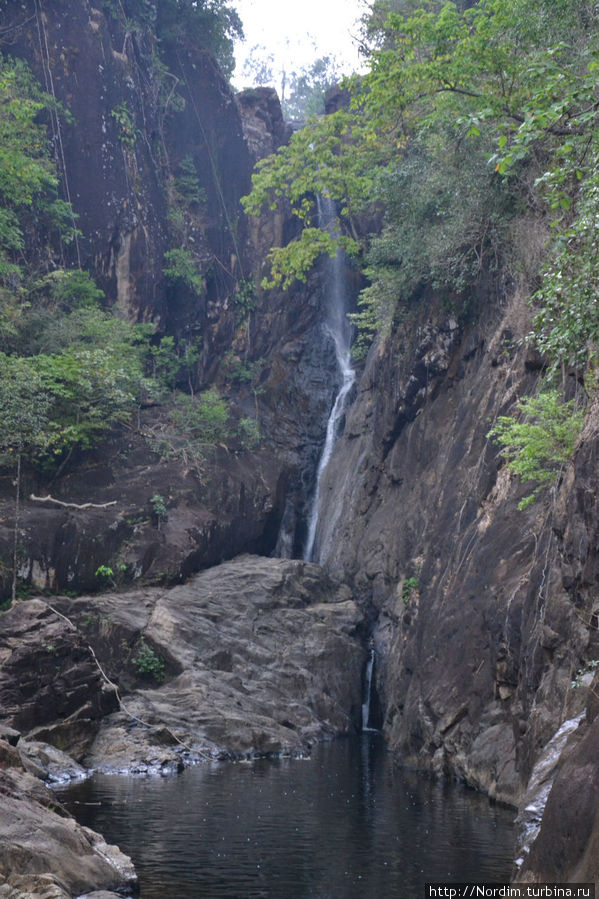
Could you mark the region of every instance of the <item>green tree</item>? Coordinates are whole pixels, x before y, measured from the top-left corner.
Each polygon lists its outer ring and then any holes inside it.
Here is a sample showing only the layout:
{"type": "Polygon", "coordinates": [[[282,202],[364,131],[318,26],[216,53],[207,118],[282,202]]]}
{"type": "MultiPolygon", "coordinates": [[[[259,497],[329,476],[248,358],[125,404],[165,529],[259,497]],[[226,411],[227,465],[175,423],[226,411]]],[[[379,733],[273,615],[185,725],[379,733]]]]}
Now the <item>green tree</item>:
{"type": "Polygon", "coordinates": [[[227,76],[231,75],[235,65],[233,46],[235,40],[243,38],[243,27],[237,11],[225,0],[162,0],[157,4],[156,31],[164,50],[201,47],[210,50],[216,57],[222,69],[227,76]]]}
{"type": "MultiPolygon", "coordinates": [[[[433,286],[444,276],[449,298],[458,300],[475,277],[501,256],[502,224],[510,213],[530,203],[536,211],[544,195],[562,223],[558,228],[574,248],[583,231],[570,234],[561,231],[596,168],[597,96],[599,81],[596,54],[598,12],[594,3],[569,0],[480,0],[477,4],[424,2],[416,10],[410,2],[375,3],[378,16],[367,75],[344,82],[352,97],[351,108],[320,119],[293,136],[288,146],[259,164],[245,208],[252,215],[286,197],[303,230],[299,237],[273,251],[270,283],[290,284],[295,277],[303,278],[322,251],[334,253],[334,247],[318,233],[314,210],[315,197],[321,193],[339,201],[339,243],[350,241],[367,249],[371,241],[361,225],[377,210],[386,225],[368,260],[370,276],[385,318],[390,304],[405,302],[409,282],[433,286]],[[452,199],[452,187],[464,161],[475,178],[471,193],[462,183],[452,199]],[[449,251],[447,278],[443,274],[443,247],[449,251]],[[495,157],[487,168],[486,157],[495,157]]],[[[372,302],[363,315],[376,328],[379,312],[372,302]]]]}
{"type": "Polygon", "coordinates": [[[584,420],[583,410],[577,410],[573,401],[562,403],[557,390],[549,390],[534,397],[527,397],[518,401],[516,415],[500,417],[487,436],[497,441],[501,447],[501,453],[507,461],[508,469],[518,475],[524,482],[531,481],[537,484],[533,492],[520,501],[518,509],[525,509],[534,501],[541,490],[554,482],[565,464],[570,460],[584,420]]]}
{"type": "Polygon", "coordinates": [[[39,121],[39,113],[55,107],[54,101],[40,90],[27,65],[21,61],[0,55],[0,285],[12,287],[18,284],[21,277],[27,224],[33,218],[52,229],[56,229],[63,240],[71,240],[74,234],[72,210],[57,197],[58,180],[50,156],[45,126],[39,121]]]}

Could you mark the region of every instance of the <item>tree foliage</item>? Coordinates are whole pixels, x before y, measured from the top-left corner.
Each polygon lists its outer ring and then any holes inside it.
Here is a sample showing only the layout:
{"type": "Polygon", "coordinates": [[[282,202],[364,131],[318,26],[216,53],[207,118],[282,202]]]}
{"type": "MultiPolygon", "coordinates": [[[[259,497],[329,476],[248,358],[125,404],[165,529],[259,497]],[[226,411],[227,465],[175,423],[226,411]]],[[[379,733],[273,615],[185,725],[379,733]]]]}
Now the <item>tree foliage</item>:
{"type": "Polygon", "coordinates": [[[476,3],[398,0],[377,0],[365,25],[364,44],[368,54],[369,72],[344,82],[352,97],[350,107],[314,122],[293,137],[289,145],[259,165],[245,209],[253,215],[286,197],[304,230],[299,238],[273,250],[271,282],[289,284],[295,276],[302,278],[323,249],[334,250],[318,234],[314,211],[315,196],[322,193],[339,202],[339,239],[365,251],[371,286],[363,297],[362,319],[375,329],[428,283],[461,312],[478,277],[496,263],[509,247],[509,216],[529,205],[538,213],[544,201],[554,223],[556,265],[549,266],[536,300],[541,308],[537,320],[538,339],[555,360],[570,361],[589,356],[589,337],[575,324],[594,311],[593,286],[596,282],[595,225],[591,211],[596,198],[599,73],[597,42],[599,11],[590,0],[480,0],[476,3]],[[363,225],[377,209],[384,221],[381,235],[365,233],[363,225]],[[578,276],[577,256],[584,247],[585,271],[578,276]]]}
{"type": "Polygon", "coordinates": [[[37,118],[41,112],[54,106],[54,101],[41,91],[26,64],[22,61],[0,56],[0,286],[13,286],[20,281],[26,241],[26,229],[32,217],[50,230],[57,230],[62,240],[69,241],[73,235],[71,209],[57,197],[58,180],[50,155],[45,127],[37,118]]]}
{"type": "Polygon", "coordinates": [[[208,49],[214,54],[225,74],[230,77],[235,65],[233,50],[234,39],[243,38],[243,27],[238,14],[232,5],[224,0],[160,0],[156,7],[157,12],[156,31],[166,50],[171,49],[197,47],[208,49]]]}
{"type": "Polygon", "coordinates": [[[558,390],[549,390],[536,396],[524,398],[518,402],[515,416],[501,416],[487,435],[496,440],[501,445],[501,453],[507,461],[508,469],[520,477],[524,482],[533,481],[537,485],[531,494],[522,499],[519,504],[520,509],[527,508],[536,498],[540,490],[554,482],[561,469],[570,459],[583,422],[583,412],[576,409],[574,401],[561,402],[558,390]]]}

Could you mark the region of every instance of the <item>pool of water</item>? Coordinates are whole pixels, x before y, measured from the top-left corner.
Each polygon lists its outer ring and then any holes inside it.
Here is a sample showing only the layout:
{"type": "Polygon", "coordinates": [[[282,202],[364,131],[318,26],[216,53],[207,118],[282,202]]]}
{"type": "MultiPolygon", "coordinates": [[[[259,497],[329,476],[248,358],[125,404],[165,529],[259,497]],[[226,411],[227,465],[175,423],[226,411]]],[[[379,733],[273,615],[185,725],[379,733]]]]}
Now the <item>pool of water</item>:
{"type": "Polygon", "coordinates": [[[459,785],[435,782],[413,771],[398,768],[376,734],[316,746],[310,760],[286,759],[237,763],[206,763],[169,777],[131,777],[99,775],[56,792],[80,822],[94,828],[132,857],[139,875],[142,899],[245,899],[252,896],[273,899],[358,899],[379,896],[389,899],[421,899],[425,882],[508,881],[513,857],[513,812],[490,803],[486,798],[459,785]]]}

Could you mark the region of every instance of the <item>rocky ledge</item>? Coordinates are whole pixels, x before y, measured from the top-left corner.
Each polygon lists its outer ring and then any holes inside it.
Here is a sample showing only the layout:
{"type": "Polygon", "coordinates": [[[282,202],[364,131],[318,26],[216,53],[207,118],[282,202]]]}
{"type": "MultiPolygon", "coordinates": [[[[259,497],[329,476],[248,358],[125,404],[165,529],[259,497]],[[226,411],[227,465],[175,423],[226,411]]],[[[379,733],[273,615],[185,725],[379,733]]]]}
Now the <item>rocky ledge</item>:
{"type": "MultiPolygon", "coordinates": [[[[137,879],[132,863],[117,847],[108,845],[98,834],[80,825],[63,809],[52,791],[26,769],[31,766],[26,744],[15,746],[0,738],[0,800],[2,807],[0,818],[0,898],[5,899],[28,899],[32,897],[47,899],[66,899],[101,888],[106,891],[134,889],[137,879]]],[[[117,895],[112,892],[102,892],[104,896],[117,895]]]]}
{"type": "Polygon", "coordinates": [[[150,588],[72,598],[37,598],[19,603],[0,618],[0,724],[15,728],[27,738],[52,744],[88,767],[105,770],[140,770],[175,766],[204,758],[233,758],[306,751],[314,741],[359,731],[364,650],[361,635],[364,619],[347,586],[330,579],[318,566],[298,561],[243,556],[195,575],[185,584],[170,589],[150,588]]]}

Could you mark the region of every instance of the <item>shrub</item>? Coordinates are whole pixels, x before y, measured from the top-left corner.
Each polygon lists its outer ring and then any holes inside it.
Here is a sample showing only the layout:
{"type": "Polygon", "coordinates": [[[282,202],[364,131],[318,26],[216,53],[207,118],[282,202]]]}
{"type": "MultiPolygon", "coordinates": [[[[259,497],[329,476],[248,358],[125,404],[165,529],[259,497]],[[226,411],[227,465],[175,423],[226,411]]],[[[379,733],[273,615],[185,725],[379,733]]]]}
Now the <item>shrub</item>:
{"type": "Polygon", "coordinates": [[[524,481],[537,481],[537,487],[520,501],[518,508],[522,510],[530,506],[543,488],[554,482],[560,470],[571,458],[577,438],[581,430],[584,418],[584,411],[576,409],[574,401],[560,403],[560,396],[557,390],[550,390],[533,397],[526,397],[517,403],[516,415],[499,417],[487,436],[497,441],[501,447],[501,454],[507,461],[507,467],[524,481]]]}
{"type": "Polygon", "coordinates": [[[405,579],[402,588],[402,599],[405,605],[408,605],[414,594],[418,592],[419,588],[419,583],[418,578],[412,576],[405,579]]]}
{"type": "Polygon", "coordinates": [[[132,659],[132,663],[139,674],[160,683],[165,680],[165,662],[154,649],[154,648],[147,644],[142,636],[136,656],[132,659]]]}
{"type": "Polygon", "coordinates": [[[256,449],[260,443],[262,438],[258,421],[250,416],[240,419],[238,426],[238,432],[243,448],[251,451],[256,449]]]}

